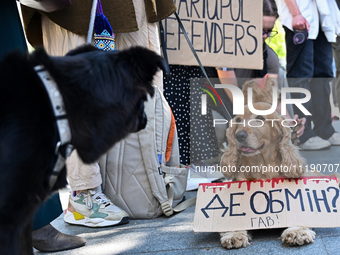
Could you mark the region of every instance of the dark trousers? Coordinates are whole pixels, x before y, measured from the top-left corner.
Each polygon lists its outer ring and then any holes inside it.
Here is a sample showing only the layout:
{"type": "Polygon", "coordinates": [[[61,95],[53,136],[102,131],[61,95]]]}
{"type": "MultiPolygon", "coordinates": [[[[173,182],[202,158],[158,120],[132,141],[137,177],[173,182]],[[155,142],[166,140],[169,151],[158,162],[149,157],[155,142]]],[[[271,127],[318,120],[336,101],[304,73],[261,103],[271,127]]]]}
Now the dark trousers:
{"type": "Polygon", "coordinates": [[[27,48],[26,41],[19,14],[16,1],[10,1],[4,0],[6,1],[0,1],[0,5],[1,13],[0,19],[2,26],[0,26],[0,33],[3,39],[1,41],[0,46],[0,60],[6,55],[12,51],[16,51],[27,52],[27,48]]]}
{"type": "Polygon", "coordinates": [[[334,82],[335,82],[335,89],[336,101],[338,104],[339,110],[340,108],[340,35],[338,36],[337,37],[336,42],[332,43],[333,53],[334,58],[336,66],[336,78],[334,82]]]}
{"type": "MultiPolygon", "coordinates": [[[[302,44],[296,46],[293,42],[293,38],[294,32],[285,27],[284,27],[286,34],[287,60],[287,73],[288,83],[290,87],[300,87],[309,90],[311,94],[311,100],[303,105],[313,115],[309,116],[305,116],[294,104],[294,112],[300,116],[298,117],[306,117],[307,120],[304,133],[300,138],[300,142],[304,143],[308,139],[316,135],[324,139],[329,139],[335,131],[332,125],[330,99],[329,101],[330,91],[329,81],[333,78],[332,63],[332,45],[327,40],[321,28],[318,37],[314,40],[307,40],[302,44]],[[311,124],[312,120],[314,125],[313,130],[311,124]]],[[[291,93],[292,98],[300,98],[305,96],[298,93],[291,93]]]]}
{"type": "Polygon", "coordinates": [[[55,193],[47,200],[42,204],[36,213],[34,217],[33,224],[33,230],[35,230],[45,226],[58,217],[63,212],[60,200],[59,193],[55,193]]]}

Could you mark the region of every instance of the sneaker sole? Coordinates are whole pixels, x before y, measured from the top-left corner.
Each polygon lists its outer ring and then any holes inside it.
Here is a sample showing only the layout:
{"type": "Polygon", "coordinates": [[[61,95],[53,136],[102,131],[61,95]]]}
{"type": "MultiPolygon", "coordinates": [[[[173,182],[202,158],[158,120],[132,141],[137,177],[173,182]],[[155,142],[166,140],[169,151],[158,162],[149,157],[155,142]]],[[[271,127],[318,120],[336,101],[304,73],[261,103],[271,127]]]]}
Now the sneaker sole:
{"type": "Polygon", "coordinates": [[[54,249],[41,249],[41,248],[39,249],[37,248],[33,245],[34,248],[41,252],[56,252],[67,251],[73,249],[79,248],[84,246],[87,244],[85,243],[77,245],[70,247],[66,248],[54,249]]]}
{"type": "Polygon", "coordinates": [[[66,211],[64,217],[64,221],[69,224],[73,225],[84,226],[93,228],[104,227],[115,226],[119,225],[126,224],[129,222],[129,217],[124,217],[119,221],[113,221],[97,218],[91,218],[84,216],[85,217],[84,219],[76,220],[73,215],[73,213],[72,213],[67,210],[66,211]]]}
{"type": "Polygon", "coordinates": [[[331,148],[331,145],[329,145],[329,146],[316,149],[304,149],[300,147],[300,150],[303,151],[314,151],[327,150],[331,148]]]}

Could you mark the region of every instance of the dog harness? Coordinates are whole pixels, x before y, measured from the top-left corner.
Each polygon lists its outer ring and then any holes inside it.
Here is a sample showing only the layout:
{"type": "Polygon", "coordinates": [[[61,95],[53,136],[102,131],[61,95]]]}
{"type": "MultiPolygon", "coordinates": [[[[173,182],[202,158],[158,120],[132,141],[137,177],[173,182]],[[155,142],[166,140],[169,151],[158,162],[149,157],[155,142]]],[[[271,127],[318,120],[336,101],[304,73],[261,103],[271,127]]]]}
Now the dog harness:
{"type": "Polygon", "coordinates": [[[56,121],[59,136],[59,140],[56,145],[55,150],[55,155],[57,156],[57,160],[54,166],[51,174],[49,179],[49,183],[50,191],[54,186],[62,169],[64,168],[66,159],[71,153],[73,149],[73,145],[71,143],[71,132],[64,105],[63,101],[62,96],[58,88],[56,83],[47,70],[41,65],[39,65],[34,67],[46,90],[50,99],[56,121]]]}

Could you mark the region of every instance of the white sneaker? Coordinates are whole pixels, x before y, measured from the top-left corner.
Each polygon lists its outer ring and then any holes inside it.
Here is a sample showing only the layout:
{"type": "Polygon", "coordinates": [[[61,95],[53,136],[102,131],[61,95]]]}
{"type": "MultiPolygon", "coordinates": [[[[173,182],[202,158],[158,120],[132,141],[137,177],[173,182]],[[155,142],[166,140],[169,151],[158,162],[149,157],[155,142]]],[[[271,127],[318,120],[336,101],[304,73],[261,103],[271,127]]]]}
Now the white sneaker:
{"type": "Polygon", "coordinates": [[[336,132],[327,140],[331,143],[332,146],[339,146],[340,144],[340,134],[336,132]]]}
{"type": "Polygon", "coordinates": [[[316,136],[309,138],[307,141],[302,144],[300,144],[300,149],[303,150],[307,151],[318,150],[322,150],[329,149],[331,145],[331,143],[330,142],[319,137],[317,136],[316,136]]]}
{"type": "Polygon", "coordinates": [[[120,208],[114,205],[102,192],[100,187],[94,190],[87,190],[87,193],[80,193],[76,195],[70,193],[69,204],[69,208],[65,213],[64,217],[64,221],[70,224],[79,225],[90,227],[104,227],[118,225],[128,223],[129,217],[127,213],[120,208]],[[72,213],[69,209],[72,208],[73,212],[72,213]]]}

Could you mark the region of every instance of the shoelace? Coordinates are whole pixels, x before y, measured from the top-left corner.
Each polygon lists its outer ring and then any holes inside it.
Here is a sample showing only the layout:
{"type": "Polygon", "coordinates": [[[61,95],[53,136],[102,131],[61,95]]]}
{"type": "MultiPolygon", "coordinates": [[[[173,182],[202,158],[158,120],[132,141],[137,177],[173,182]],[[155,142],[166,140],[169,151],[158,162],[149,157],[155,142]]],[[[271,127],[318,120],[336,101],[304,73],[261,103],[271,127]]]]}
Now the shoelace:
{"type": "Polygon", "coordinates": [[[99,205],[104,204],[105,206],[105,207],[110,205],[111,203],[110,199],[108,199],[104,193],[100,192],[99,192],[95,194],[96,195],[92,197],[97,201],[99,205]]]}
{"type": "Polygon", "coordinates": [[[106,195],[101,192],[95,193],[95,191],[93,190],[87,190],[87,194],[84,194],[85,198],[85,201],[87,209],[89,209],[89,210],[93,208],[93,200],[94,200],[99,203],[98,204],[99,206],[102,204],[106,205],[104,206],[106,207],[110,205],[111,203],[111,202],[106,196],[106,195]]]}

